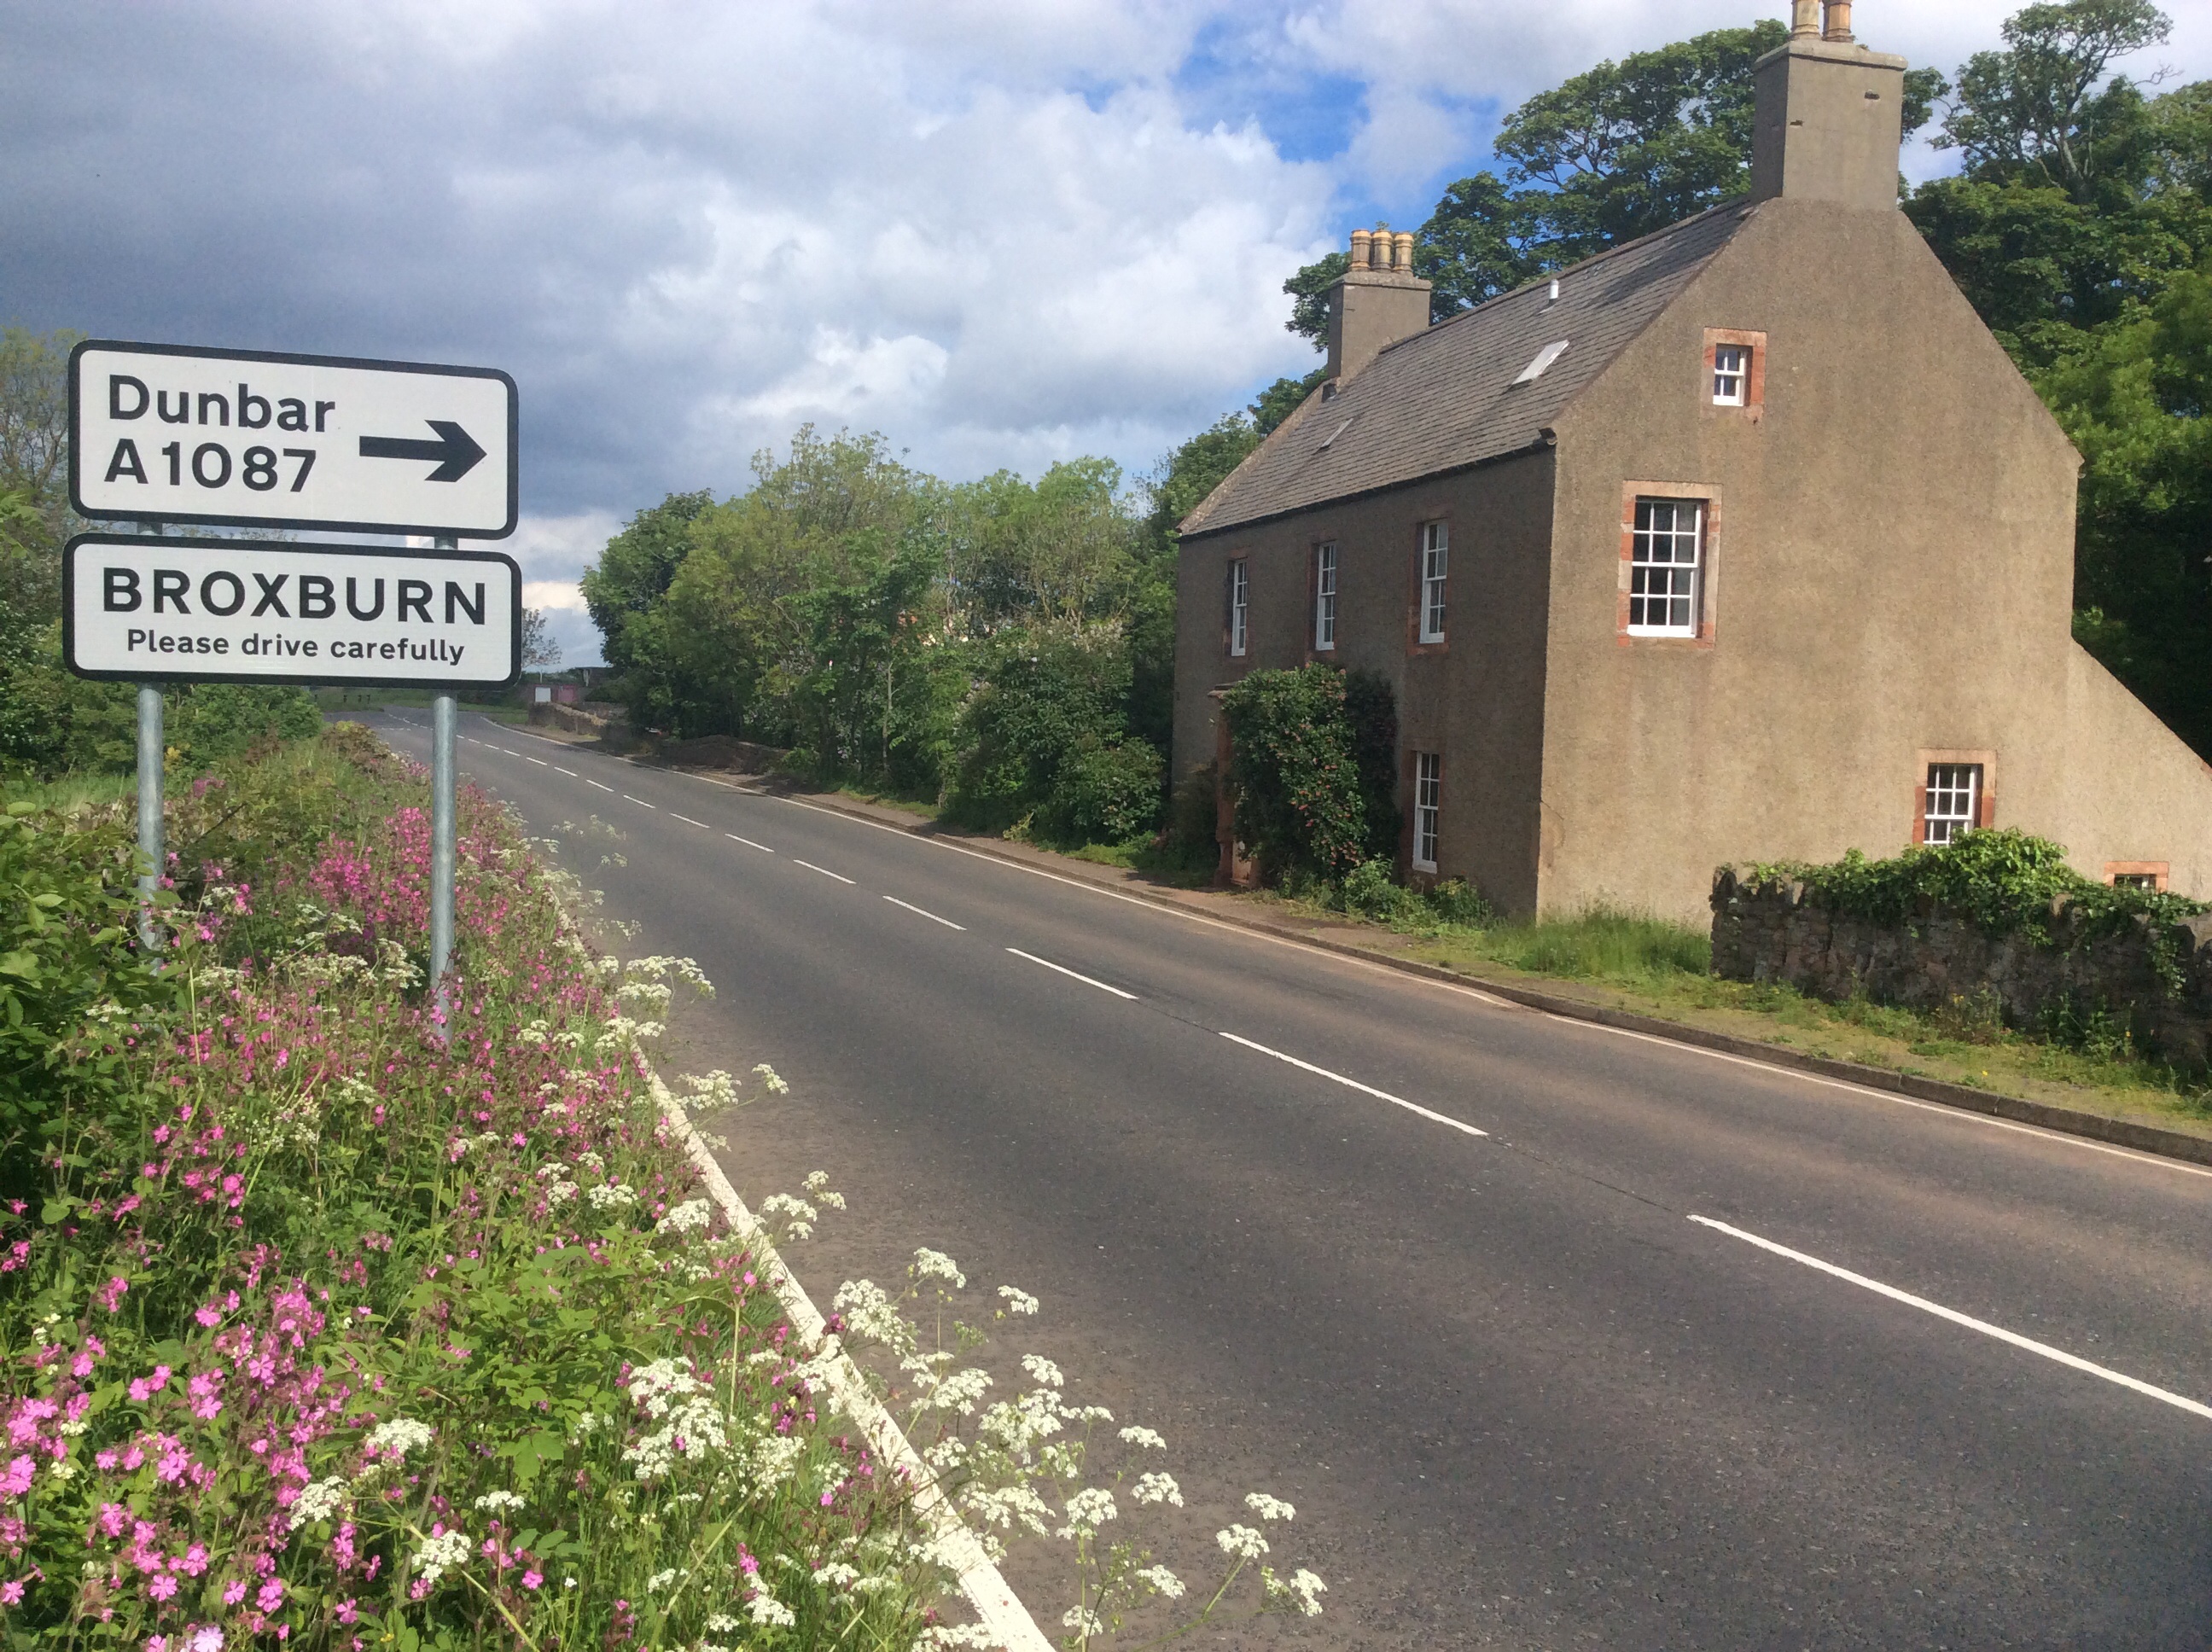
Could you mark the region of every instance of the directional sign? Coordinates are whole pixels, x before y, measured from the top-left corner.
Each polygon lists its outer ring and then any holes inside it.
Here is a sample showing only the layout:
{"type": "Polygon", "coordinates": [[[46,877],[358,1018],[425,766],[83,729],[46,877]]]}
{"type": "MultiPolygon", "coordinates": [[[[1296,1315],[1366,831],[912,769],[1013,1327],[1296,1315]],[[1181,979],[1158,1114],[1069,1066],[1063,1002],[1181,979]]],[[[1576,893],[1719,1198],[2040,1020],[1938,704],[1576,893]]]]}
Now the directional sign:
{"type": "Polygon", "coordinates": [[[80,676],[122,680],[406,685],[442,688],[507,686],[520,674],[521,581],[516,562],[501,553],[90,534],[70,541],[64,558],[64,647],[67,665],[80,676]]]}
{"type": "Polygon", "coordinates": [[[516,386],[496,370],[87,340],[72,350],[70,370],[71,504],[86,518],[211,523],[498,538],[512,533],[517,519],[516,386]]]}

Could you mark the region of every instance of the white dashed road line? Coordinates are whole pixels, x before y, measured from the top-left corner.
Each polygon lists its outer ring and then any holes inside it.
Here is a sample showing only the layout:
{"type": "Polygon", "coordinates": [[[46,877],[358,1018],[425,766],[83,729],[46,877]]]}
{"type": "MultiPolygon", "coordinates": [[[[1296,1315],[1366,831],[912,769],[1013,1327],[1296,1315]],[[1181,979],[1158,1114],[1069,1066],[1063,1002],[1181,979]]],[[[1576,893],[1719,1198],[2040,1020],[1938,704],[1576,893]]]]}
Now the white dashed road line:
{"type": "Polygon", "coordinates": [[[525,760],[538,766],[550,767],[547,761],[525,755],[525,760]]]}
{"type": "Polygon", "coordinates": [[[621,794],[624,799],[648,809],[658,809],[656,805],[627,794],[621,794]]]}
{"type": "Polygon", "coordinates": [[[775,851],[768,846],[741,836],[736,834],[725,832],[726,837],[757,850],[773,854],[775,851]]]}
{"type": "Polygon", "coordinates": [[[1127,1000],[1136,1000],[1137,995],[1015,948],[1008,947],[1006,951],[1013,955],[1127,1000]]]}
{"type": "Polygon", "coordinates": [[[854,884],[857,881],[809,862],[794,858],[794,864],[818,872],[848,885],[854,884]]]}
{"type": "Polygon", "coordinates": [[[574,771],[568,770],[554,765],[556,773],[572,778],[579,777],[574,771]]]}
{"type": "Polygon", "coordinates": [[[890,902],[951,929],[965,932],[965,926],[953,922],[898,898],[886,895],[883,897],[890,902]]]}
{"type": "Polygon", "coordinates": [[[1691,1221],[1860,1287],[2075,1370],[2089,1374],[2202,1418],[2212,1420],[2212,1407],[2086,1360],[2050,1345],[2042,1343],[1710,1218],[1692,1213],[1691,1221]]]}
{"type": "Polygon", "coordinates": [[[1400,1097],[1231,1033],[1222,1031],[1219,1036],[1239,1045],[1405,1109],[1431,1121],[1478,1138],[1488,1136],[1487,1132],[1400,1097]]]}
{"type": "Polygon", "coordinates": [[[613,788],[595,780],[587,779],[586,783],[600,790],[612,793],[613,788]]]}
{"type": "Polygon", "coordinates": [[[697,821],[671,811],[672,818],[702,829],[708,829],[706,823],[697,821]]]}

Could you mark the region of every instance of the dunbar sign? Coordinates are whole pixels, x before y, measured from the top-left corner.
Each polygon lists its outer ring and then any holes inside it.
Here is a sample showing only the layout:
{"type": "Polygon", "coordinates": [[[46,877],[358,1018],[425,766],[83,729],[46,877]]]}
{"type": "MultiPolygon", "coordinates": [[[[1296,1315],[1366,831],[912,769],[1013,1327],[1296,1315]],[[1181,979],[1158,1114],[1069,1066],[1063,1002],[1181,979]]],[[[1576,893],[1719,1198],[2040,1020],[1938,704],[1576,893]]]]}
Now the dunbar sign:
{"type": "Polygon", "coordinates": [[[67,665],[82,677],[133,680],[503,687],[520,675],[520,574],[514,560],[501,553],[402,550],[338,545],[88,535],[71,540],[64,551],[64,643],[67,665]]]}
{"type": "Polygon", "coordinates": [[[496,538],[511,533],[517,519],[516,392],[512,379],[496,370],[87,340],[70,354],[70,501],[86,518],[213,523],[496,538]]]}

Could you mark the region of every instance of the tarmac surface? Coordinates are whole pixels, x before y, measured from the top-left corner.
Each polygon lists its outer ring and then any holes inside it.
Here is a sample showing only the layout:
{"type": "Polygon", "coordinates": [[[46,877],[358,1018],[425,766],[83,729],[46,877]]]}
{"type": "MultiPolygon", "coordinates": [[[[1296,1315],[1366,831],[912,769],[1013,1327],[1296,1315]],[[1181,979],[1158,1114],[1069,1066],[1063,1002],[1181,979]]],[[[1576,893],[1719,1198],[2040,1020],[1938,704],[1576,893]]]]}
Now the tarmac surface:
{"type": "MultiPolygon", "coordinates": [[[[1004,1328],[997,1397],[1022,1380],[1005,1355],[1042,1351],[1068,1370],[1071,1396],[1166,1434],[1189,1506],[1161,1553],[1194,1582],[1248,1489],[1297,1506],[1271,1558],[1327,1577],[1328,1613],[1295,1638],[1338,1647],[2206,1647],[2212,1625],[2212,1172],[1530,1010],[1195,918],[740,786],[626,763],[463,714],[460,771],[520,811],[649,951],[696,957],[719,996],[681,1017],[664,1072],[771,1063],[793,1088],[724,1123],[732,1181],[752,1201],[824,1168],[854,1206],[790,1259],[818,1303],[860,1273],[891,1286],[919,1244],[956,1256],[979,1306],[1004,1282],[1042,1297],[1044,1314],[1004,1328]]],[[[1049,1635],[1066,1603],[1065,1567],[1018,1552],[1006,1571],[1049,1635]]],[[[425,714],[368,719],[400,750],[428,759],[425,714]]],[[[1201,1636],[1207,1645],[1275,1643],[1265,1629],[1201,1636]]]]}

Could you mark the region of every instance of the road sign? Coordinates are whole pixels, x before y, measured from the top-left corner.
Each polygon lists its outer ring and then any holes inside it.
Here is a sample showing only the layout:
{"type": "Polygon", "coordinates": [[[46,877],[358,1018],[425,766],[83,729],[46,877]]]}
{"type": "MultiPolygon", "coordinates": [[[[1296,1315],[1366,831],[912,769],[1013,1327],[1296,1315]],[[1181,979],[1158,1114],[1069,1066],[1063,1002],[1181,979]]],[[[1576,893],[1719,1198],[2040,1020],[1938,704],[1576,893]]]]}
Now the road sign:
{"type": "Polygon", "coordinates": [[[514,380],[497,370],[88,340],[72,350],[70,368],[71,504],[84,517],[500,538],[517,523],[517,400],[514,380]]]}
{"type": "Polygon", "coordinates": [[[70,541],[64,559],[64,648],[68,666],[82,677],[121,680],[497,688],[516,682],[521,669],[521,579],[516,562],[501,553],[90,534],[70,541]]]}

